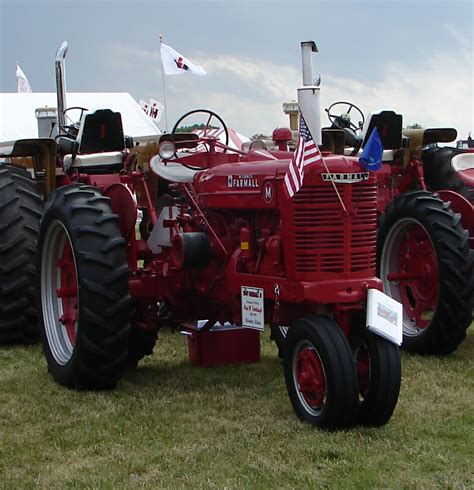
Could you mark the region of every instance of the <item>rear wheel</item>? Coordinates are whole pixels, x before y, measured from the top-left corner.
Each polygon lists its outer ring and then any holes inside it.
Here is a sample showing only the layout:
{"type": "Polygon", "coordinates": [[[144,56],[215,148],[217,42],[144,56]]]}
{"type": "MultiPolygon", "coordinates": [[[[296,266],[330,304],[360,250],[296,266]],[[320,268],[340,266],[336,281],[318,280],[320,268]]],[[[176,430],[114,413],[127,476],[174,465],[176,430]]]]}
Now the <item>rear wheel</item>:
{"type": "Polygon", "coordinates": [[[399,347],[371,332],[363,326],[353,327],[351,332],[350,343],[353,353],[358,380],[359,392],[359,403],[358,422],[363,425],[380,426],[386,424],[392,415],[398,400],[401,378],[401,367],[399,347]]]}
{"type": "Polygon", "coordinates": [[[453,148],[432,148],[423,152],[422,157],[424,176],[426,183],[430,189],[434,191],[441,190],[451,190],[458,193],[467,199],[474,204],[474,188],[470,187],[466,184],[452,165],[452,159],[457,155],[469,152],[453,148]]]}
{"type": "Polygon", "coordinates": [[[325,316],[314,315],[304,317],[296,321],[289,330],[286,341],[284,364],[285,380],[290,400],[296,414],[300,419],[320,428],[330,429],[346,427],[354,423],[357,411],[357,382],[353,359],[350,347],[342,331],[335,321],[325,316]]]}
{"type": "Polygon", "coordinates": [[[39,225],[42,213],[42,199],[28,171],[22,168],[11,165],[1,164],[0,169],[0,343],[8,343],[19,342],[31,343],[39,341],[39,332],[36,305],[35,279],[36,269],[36,243],[39,225]]]}
{"type": "Polygon", "coordinates": [[[460,225],[460,216],[452,211],[450,205],[426,191],[417,191],[398,196],[388,206],[379,223],[378,240],[378,260],[379,274],[384,284],[384,291],[390,296],[403,304],[404,313],[403,324],[403,347],[416,353],[442,355],[452,353],[465,337],[465,331],[471,322],[473,294],[473,255],[469,248],[467,231],[460,225]]]}
{"type": "Polygon", "coordinates": [[[130,303],[128,288],[128,267],[125,260],[124,241],[119,232],[117,216],[112,213],[108,199],[92,186],[71,185],[55,191],[48,201],[40,228],[39,245],[39,276],[43,342],[49,370],[57,382],[69,387],[83,389],[104,389],[114,386],[126,367],[129,330],[128,322],[130,303]]]}

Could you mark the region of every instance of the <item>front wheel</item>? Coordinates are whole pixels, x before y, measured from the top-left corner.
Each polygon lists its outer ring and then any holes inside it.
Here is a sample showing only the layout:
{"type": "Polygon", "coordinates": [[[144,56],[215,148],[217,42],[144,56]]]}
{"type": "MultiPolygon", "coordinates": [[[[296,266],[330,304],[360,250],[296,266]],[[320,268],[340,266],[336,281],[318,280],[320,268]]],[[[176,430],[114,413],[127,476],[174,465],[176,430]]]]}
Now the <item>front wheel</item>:
{"type": "Polygon", "coordinates": [[[43,342],[49,370],[57,382],[71,388],[86,389],[103,389],[113,387],[124,371],[127,361],[127,344],[129,336],[129,316],[130,298],[128,290],[128,267],[125,260],[124,241],[119,232],[117,216],[111,210],[109,200],[92,186],[72,185],[58,189],[49,198],[40,228],[38,257],[39,263],[39,284],[43,342]]]}
{"type": "Polygon", "coordinates": [[[350,343],[353,353],[358,380],[359,392],[359,403],[358,422],[363,425],[380,426],[386,424],[392,415],[398,401],[401,379],[401,365],[399,347],[371,332],[362,325],[353,328],[350,337],[350,343]]]}
{"type": "Polygon", "coordinates": [[[453,352],[465,337],[465,333],[472,320],[473,282],[473,254],[470,250],[468,233],[461,225],[459,215],[454,213],[446,202],[426,191],[417,191],[400,195],[391,202],[380,219],[378,234],[378,260],[379,276],[383,281],[385,293],[402,303],[404,312],[403,323],[403,347],[416,353],[443,355],[453,352]]]}
{"type": "Polygon", "coordinates": [[[320,428],[328,429],[341,428],[352,425],[356,418],[358,404],[357,389],[357,379],[351,349],[341,329],[335,321],[325,316],[317,315],[310,315],[297,320],[290,328],[286,340],[284,366],[285,380],[290,400],[296,414],[300,419],[320,428]]]}

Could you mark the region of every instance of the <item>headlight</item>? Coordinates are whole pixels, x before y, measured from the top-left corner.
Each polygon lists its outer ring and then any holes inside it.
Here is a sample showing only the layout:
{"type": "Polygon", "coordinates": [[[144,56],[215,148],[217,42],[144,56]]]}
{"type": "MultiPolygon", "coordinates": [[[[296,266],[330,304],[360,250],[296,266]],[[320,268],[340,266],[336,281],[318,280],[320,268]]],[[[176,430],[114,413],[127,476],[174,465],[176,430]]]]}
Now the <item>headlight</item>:
{"type": "Polygon", "coordinates": [[[176,153],[176,149],[175,144],[169,141],[164,141],[166,142],[161,143],[159,149],[159,154],[162,160],[168,160],[172,158],[175,154],[176,153]]]}

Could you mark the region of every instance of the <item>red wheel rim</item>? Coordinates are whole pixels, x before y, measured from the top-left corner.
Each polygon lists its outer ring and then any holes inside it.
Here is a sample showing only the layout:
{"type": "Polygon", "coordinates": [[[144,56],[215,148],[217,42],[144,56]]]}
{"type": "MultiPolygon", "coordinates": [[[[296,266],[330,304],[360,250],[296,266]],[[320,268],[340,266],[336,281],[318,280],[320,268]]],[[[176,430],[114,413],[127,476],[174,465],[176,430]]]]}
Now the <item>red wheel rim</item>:
{"type": "Polygon", "coordinates": [[[62,256],[57,263],[59,279],[59,286],[57,289],[57,296],[60,301],[60,315],[59,320],[65,330],[70,343],[74,347],[76,342],[77,332],[78,308],[78,298],[77,277],[75,263],[72,248],[70,242],[66,239],[64,245],[62,256]]]}
{"type": "Polygon", "coordinates": [[[323,404],[326,394],[326,381],[323,367],[318,356],[313,347],[306,347],[298,353],[296,359],[296,380],[298,385],[298,389],[306,403],[313,409],[318,408],[323,404]]]}
{"type": "Polygon", "coordinates": [[[439,273],[435,249],[425,230],[419,224],[411,223],[404,230],[398,250],[396,270],[387,274],[387,281],[398,282],[399,300],[403,305],[404,314],[412,320],[418,329],[423,329],[429,326],[437,306],[438,300],[439,273]]]}

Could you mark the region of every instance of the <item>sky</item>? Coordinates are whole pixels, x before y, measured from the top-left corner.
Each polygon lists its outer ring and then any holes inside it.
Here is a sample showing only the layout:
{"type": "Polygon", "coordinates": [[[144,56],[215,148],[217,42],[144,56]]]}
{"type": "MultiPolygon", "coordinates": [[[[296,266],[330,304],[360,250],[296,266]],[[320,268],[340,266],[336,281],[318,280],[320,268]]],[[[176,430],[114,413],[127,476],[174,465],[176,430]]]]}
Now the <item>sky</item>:
{"type": "MultiPolygon", "coordinates": [[[[54,69],[55,52],[62,41],[68,40],[69,49],[66,61],[67,90],[71,92],[129,92],[136,100],[153,98],[162,102],[166,99],[168,130],[184,112],[200,108],[213,110],[223,118],[227,125],[248,136],[258,133],[270,134],[275,127],[289,125],[282,109],[282,104],[297,97],[296,89],[302,84],[300,41],[315,40],[319,50],[313,60],[315,71],[321,75],[321,109],[337,101],[350,101],[366,114],[384,107],[402,113],[404,125],[418,123],[425,127],[454,127],[463,139],[474,127],[474,2],[470,0],[389,0],[292,0],[212,0],[95,1],[0,0],[0,92],[16,92],[15,62],[19,63],[28,78],[34,92],[55,92],[54,69]],[[166,43],[208,72],[203,78],[189,74],[164,77],[165,98],[159,51],[159,34],[166,43]]],[[[164,118],[158,126],[164,130],[167,123],[164,118]]],[[[326,126],[326,116],[322,113],[322,122],[326,126]]]]}

